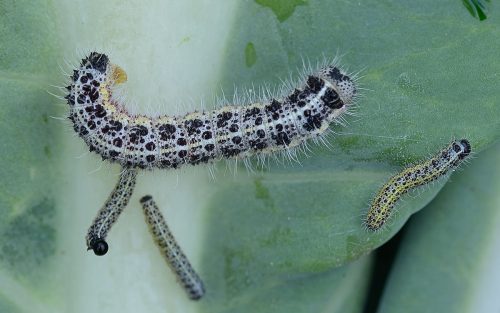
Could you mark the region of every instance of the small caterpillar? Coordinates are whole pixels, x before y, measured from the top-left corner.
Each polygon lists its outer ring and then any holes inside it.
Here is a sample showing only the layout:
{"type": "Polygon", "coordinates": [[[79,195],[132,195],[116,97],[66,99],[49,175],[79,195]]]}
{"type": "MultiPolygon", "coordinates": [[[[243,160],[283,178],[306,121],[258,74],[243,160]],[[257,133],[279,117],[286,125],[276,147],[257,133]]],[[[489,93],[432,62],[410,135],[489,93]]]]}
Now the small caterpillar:
{"type": "Polygon", "coordinates": [[[462,139],[453,142],[432,158],[421,163],[410,167],[390,178],[388,182],[383,186],[373,200],[366,216],[365,223],[366,228],[372,231],[377,231],[383,226],[390,216],[393,208],[402,195],[415,188],[424,185],[441,177],[450,171],[456,169],[459,165],[471,152],[471,146],[468,140],[462,139]]]}
{"type": "Polygon", "coordinates": [[[187,258],[178,245],[174,237],[170,231],[162,214],[151,196],[148,195],[143,197],[140,201],[142,205],[146,221],[153,236],[158,246],[169,266],[176,276],[178,281],[183,287],[191,299],[196,300],[200,299],[204,295],[205,291],[203,282],[196,272],[195,272],[187,258]]]}
{"type": "Polygon", "coordinates": [[[103,159],[119,163],[124,167],[145,169],[160,168],[178,168],[185,164],[195,165],[221,159],[242,158],[254,155],[268,154],[277,151],[287,151],[304,143],[307,139],[318,138],[325,134],[330,123],[339,121],[340,116],[352,106],[356,96],[355,80],[334,65],[329,65],[308,76],[304,85],[295,89],[285,97],[241,106],[227,106],[211,111],[192,112],[182,116],[162,116],[154,118],[143,115],[131,115],[113,96],[113,86],[127,81],[126,73],[119,67],[111,63],[105,54],[94,52],[83,58],[79,67],[73,71],[70,85],[66,87],[69,93],[65,97],[70,107],[69,117],[75,131],[86,143],[91,151],[98,153],[103,159]]]}
{"type": "Polygon", "coordinates": [[[137,173],[137,169],[123,169],[123,170],[117,183],[104,205],[99,211],[88,231],[86,238],[86,242],[88,250],[92,249],[96,255],[101,256],[106,254],[108,250],[108,245],[105,239],[111,227],[116,221],[122,211],[127,205],[135,187],[137,173]]]}

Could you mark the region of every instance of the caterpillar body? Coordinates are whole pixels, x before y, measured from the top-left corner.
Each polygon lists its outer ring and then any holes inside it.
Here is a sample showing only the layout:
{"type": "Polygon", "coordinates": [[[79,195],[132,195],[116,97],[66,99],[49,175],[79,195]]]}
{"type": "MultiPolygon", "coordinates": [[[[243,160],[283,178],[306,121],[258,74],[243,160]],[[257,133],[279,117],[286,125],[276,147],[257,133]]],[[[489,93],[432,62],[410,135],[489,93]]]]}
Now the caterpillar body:
{"type": "Polygon", "coordinates": [[[108,245],[106,241],[107,235],[123,210],[127,205],[133,192],[135,186],[137,173],[137,169],[123,169],[119,179],[116,185],[103,206],[99,211],[88,231],[86,238],[86,242],[88,250],[92,249],[96,255],[102,256],[106,254],[108,250],[108,245]]]}
{"type": "Polygon", "coordinates": [[[296,147],[311,138],[317,138],[324,134],[332,122],[338,122],[339,117],[351,107],[356,97],[356,81],[334,65],[328,65],[307,76],[305,83],[280,99],[274,99],[246,105],[229,105],[210,111],[191,112],[183,116],[167,116],[151,117],[143,115],[131,115],[126,109],[113,95],[113,87],[126,81],[126,73],[119,67],[111,63],[105,54],[93,52],[82,60],[80,65],[73,73],[66,98],[70,108],[69,118],[72,122],[76,133],[85,141],[91,151],[98,153],[103,159],[120,163],[123,167],[147,169],[158,168],[178,168],[186,164],[194,165],[222,159],[247,157],[253,155],[266,154],[296,147]]]}
{"type": "Polygon", "coordinates": [[[157,205],[151,195],[143,196],[140,201],[142,205],[145,218],[151,233],[158,247],[162,253],[167,263],[176,276],[178,281],[182,286],[190,298],[194,300],[198,300],[204,295],[205,291],[204,283],[195,271],[187,258],[177,243],[157,205]]]}
{"type": "Polygon", "coordinates": [[[379,230],[389,218],[395,205],[402,195],[415,188],[426,184],[439,178],[456,169],[471,152],[471,146],[468,140],[463,139],[454,141],[432,158],[421,163],[407,168],[401,172],[390,178],[388,182],[382,187],[373,200],[369,209],[364,223],[367,229],[374,231],[379,230]]]}

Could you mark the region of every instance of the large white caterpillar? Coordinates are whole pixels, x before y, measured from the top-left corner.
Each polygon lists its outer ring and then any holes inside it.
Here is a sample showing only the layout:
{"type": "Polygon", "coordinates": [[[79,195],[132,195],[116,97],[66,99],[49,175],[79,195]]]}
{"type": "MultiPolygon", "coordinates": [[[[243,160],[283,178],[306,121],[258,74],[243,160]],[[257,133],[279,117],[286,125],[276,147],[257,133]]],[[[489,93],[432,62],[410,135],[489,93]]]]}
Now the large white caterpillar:
{"type": "Polygon", "coordinates": [[[229,105],[210,111],[193,112],[182,116],[170,116],[150,117],[143,115],[132,115],[113,96],[113,86],[126,81],[126,74],[121,68],[111,63],[105,54],[93,52],[81,60],[80,67],[74,70],[66,97],[70,109],[69,118],[73,123],[75,131],[84,139],[90,150],[98,153],[104,159],[120,163],[123,167],[148,169],[157,168],[177,168],[185,164],[194,165],[211,161],[230,158],[240,158],[258,154],[264,154],[297,147],[308,139],[318,137],[325,133],[330,123],[335,122],[353,103],[356,96],[355,81],[344,72],[334,65],[329,65],[307,76],[305,83],[281,99],[274,99],[246,105],[229,105]]]}

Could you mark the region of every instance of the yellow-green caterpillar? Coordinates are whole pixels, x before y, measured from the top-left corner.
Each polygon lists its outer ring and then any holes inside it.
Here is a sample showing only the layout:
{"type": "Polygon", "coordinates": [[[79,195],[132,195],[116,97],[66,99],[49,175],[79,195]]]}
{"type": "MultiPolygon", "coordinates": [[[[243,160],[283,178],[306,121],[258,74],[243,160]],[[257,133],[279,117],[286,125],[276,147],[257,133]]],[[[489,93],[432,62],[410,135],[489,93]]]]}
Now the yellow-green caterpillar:
{"type": "Polygon", "coordinates": [[[421,163],[407,168],[401,172],[390,178],[388,182],[383,186],[373,200],[366,216],[364,224],[366,228],[372,231],[377,231],[382,227],[391,215],[392,209],[401,196],[411,190],[435,180],[452,171],[471,153],[471,146],[469,141],[464,139],[454,141],[432,158],[421,163]]]}

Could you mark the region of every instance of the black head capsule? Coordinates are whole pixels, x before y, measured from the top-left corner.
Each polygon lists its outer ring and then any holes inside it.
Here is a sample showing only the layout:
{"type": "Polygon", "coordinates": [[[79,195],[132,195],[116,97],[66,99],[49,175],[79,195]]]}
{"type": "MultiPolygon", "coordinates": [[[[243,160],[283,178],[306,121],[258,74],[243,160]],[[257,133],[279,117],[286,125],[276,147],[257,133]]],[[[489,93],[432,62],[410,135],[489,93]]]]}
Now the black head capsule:
{"type": "Polygon", "coordinates": [[[95,254],[95,255],[100,256],[101,256],[105,255],[108,251],[108,246],[107,242],[101,239],[98,239],[91,243],[91,247],[95,254]]]}
{"type": "Polygon", "coordinates": [[[340,69],[334,66],[329,68],[328,75],[331,79],[338,81],[350,80],[350,78],[346,75],[343,74],[340,70],[340,69]]]}
{"type": "Polygon", "coordinates": [[[104,73],[109,62],[109,57],[108,59],[107,55],[95,52],[91,52],[87,59],[87,60],[90,65],[95,69],[102,73],[104,73]]]}
{"type": "Polygon", "coordinates": [[[140,203],[142,204],[147,202],[148,201],[152,199],[152,196],[150,195],[146,195],[144,196],[140,199],[140,203]]]}
{"type": "MultiPolygon", "coordinates": [[[[349,105],[354,101],[355,96],[357,92],[356,88],[355,83],[347,74],[335,66],[331,66],[326,68],[323,72],[323,77],[327,80],[333,85],[336,92],[340,98],[342,104],[349,105]]],[[[338,106],[341,107],[339,103],[338,106]]]]}
{"type": "Polygon", "coordinates": [[[466,139],[461,139],[460,142],[463,148],[463,152],[461,154],[460,158],[462,159],[466,157],[470,154],[471,150],[471,146],[468,140],[466,139]]]}

